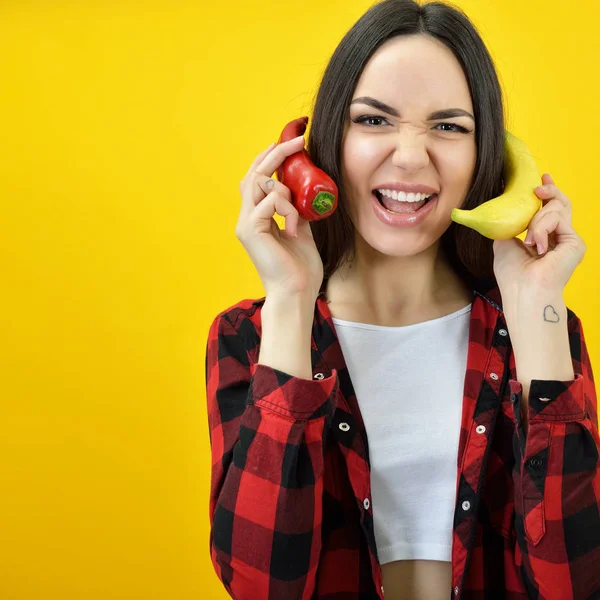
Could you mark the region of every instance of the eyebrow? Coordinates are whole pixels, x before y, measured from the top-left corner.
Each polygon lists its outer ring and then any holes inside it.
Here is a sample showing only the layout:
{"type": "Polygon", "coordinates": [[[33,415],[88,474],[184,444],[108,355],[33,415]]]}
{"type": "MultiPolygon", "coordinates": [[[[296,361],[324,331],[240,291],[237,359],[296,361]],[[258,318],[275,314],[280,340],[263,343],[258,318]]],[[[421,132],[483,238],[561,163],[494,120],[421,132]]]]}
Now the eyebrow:
{"type": "MultiPolygon", "coordinates": [[[[367,96],[357,98],[352,101],[350,105],[360,103],[365,104],[395,117],[400,117],[400,114],[392,107],[372,97],[367,96]]],[[[430,114],[428,118],[430,120],[437,120],[463,116],[470,118],[475,121],[473,115],[467,111],[459,108],[451,108],[447,109],[439,110],[430,114]]]]}

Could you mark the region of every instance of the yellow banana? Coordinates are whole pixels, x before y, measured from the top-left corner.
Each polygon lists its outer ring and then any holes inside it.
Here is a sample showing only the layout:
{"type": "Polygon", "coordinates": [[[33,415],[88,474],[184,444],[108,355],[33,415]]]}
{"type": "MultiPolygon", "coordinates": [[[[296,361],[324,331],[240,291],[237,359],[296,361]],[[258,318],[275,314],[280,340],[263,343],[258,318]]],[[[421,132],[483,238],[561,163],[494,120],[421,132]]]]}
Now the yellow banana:
{"type": "Polygon", "coordinates": [[[536,162],[524,143],[505,129],[505,139],[504,174],[505,188],[503,194],[484,203],[470,210],[452,209],[451,219],[457,223],[476,230],[484,236],[496,240],[501,240],[513,238],[524,232],[533,217],[542,208],[542,201],[535,195],[534,188],[542,184],[536,162]]]}

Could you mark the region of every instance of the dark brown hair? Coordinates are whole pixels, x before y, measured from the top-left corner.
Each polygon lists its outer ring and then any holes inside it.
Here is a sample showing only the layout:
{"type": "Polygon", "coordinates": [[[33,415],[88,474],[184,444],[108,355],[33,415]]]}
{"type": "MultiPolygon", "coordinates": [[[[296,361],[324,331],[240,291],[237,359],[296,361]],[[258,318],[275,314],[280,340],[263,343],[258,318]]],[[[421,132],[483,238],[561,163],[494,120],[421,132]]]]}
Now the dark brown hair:
{"type": "MultiPolygon", "coordinates": [[[[471,187],[461,208],[471,209],[502,193],[504,184],[502,179],[504,160],[504,117],[502,93],[493,61],[475,26],[459,8],[447,2],[432,2],[421,5],[416,0],[385,0],[371,7],[350,29],[337,47],[323,74],[314,105],[307,150],[315,165],[327,172],[339,187],[339,206],[332,216],[324,220],[311,223],[311,229],[324,265],[323,291],[330,276],[345,262],[354,258],[355,247],[354,228],[344,201],[344,191],[341,178],[341,146],[350,103],[362,71],[373,54],[382,44],[396,36],[423,34],[438,40],[450,49],[462,67],[470,90],[476,124],[477,157],[471,187]]],[[[467,284],[471,284],[474,278],[493,278],[493,241],[470,229],[453,222],[441,238],[441,246],[452,266],[467,284]]]]}

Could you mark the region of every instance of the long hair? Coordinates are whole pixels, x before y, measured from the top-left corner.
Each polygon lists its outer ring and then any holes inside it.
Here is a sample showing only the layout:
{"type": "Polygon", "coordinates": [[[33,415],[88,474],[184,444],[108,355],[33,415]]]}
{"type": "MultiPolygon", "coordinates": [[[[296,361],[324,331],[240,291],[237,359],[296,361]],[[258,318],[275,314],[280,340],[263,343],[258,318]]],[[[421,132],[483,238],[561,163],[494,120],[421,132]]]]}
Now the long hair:
{"type": "MultiPolygon", "coordinates": [[[[341,146],[350,103],[362,72],[370,58],[381,45],[395,36],[423,34],[438,40],[450,49],[462,67],[470,90],[476,125],[477,158],[471,186],[461,208],[471,209],[502,193],[504,186],[502,178],[504,161],[504,118],[502,92],[493,61],[476,28],[460,9],[448,3],[436,1],[421,5],[416,0],[383,0],[370,8],[347,33],[336,48],[324,72],[315,100],[307,150],[315,165],[329,174],[339,187],[339,206],[331,217],[310,224],[324,267],[323,291],[329,278],[345,261],[353,259],[355,254],[354,227],[344,200],[345,192],[341,176],[341,146]]],[[[477,278],[493,278],[493,241],[469,228],[452,223],[439,241],[455,272],[469,285],[477,278]]]]}

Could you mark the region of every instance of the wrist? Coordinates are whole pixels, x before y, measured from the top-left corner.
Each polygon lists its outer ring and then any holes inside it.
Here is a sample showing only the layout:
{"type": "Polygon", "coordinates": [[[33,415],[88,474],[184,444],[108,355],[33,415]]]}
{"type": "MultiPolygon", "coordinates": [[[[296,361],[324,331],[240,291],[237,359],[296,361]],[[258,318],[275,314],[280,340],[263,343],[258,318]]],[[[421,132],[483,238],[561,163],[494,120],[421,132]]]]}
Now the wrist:
{"type": "Polygon", "coordinates": [[[275,316],[282,317],[292,314],[308,314],[313,315],[317,296],[310,293],[295,294],[273,293],[268,293],[265,299],[263,311],[267,311],[275,316]]]}
{"type": "Polygon", "coordinates": [[[566,321],[566,307],[563,295],[563,290],[548,290],[536,288],[530,289],[515,289],[508,293],[501,292],[503,303],[503,310],[507,322],[511,321],[515,323],[524,322],[532,323],[532,321],[537,323],[552,322],[556,320],[558,314],[559,322],[566,321]]]}
{"type": "Polygon", "coordinates": [[[542,292],[533,291],[516,295],[503,301],[506,322],[511,339],[517,365],[518,378],[555,379],[559,376],[563,381],[570,378],[564,374],[571,369],[568,329],[568,317],[567,308],[564,302],[562,291],[550,291],[542,292]]]}
{"type": "Polygon", "coordinates": [[[284,297],[271,295],[266,298],[261,314],[263,332],[272,332],[279,337],[283,335],[288,339],[299,337],[303,339],[311,337],[316,300],[308,296],[290,296],[284,297]]]}

